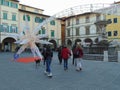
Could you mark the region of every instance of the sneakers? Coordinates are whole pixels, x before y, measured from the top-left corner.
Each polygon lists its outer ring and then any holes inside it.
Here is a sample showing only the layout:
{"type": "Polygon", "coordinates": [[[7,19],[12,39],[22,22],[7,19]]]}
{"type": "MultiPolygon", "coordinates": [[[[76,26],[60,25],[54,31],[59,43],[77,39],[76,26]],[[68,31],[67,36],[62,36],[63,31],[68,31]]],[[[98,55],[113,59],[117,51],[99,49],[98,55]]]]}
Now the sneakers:
{"type": "Polygon", "coordinates": [[[48,77],[52,77],[52,73],[48,73],[47,75],[48,77]]]}
{"type": "Polygon", "coordinates": [[[81,71],[83,69],[81,68],[77,68],[76,71],[81,71]]]}
{"type": "Polygon", "coordinates": [[[44,74],[48,76],[48,77],[52,77],[52,73],[50,73],[46,71],[44,71],[44,74]]]}

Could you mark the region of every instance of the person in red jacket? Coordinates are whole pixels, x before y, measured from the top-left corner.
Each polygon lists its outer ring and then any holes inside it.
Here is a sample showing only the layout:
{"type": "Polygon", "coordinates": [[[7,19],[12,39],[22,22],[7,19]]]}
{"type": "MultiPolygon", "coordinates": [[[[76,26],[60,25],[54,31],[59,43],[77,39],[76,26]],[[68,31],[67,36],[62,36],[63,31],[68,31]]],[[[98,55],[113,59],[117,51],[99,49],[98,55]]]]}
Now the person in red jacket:
{"type": "Polygon", "coordinates": [[[71,53],[69,49],[64,45],[61,52],[62,59],[64,60],[64,70],[67,70],[68,68],[68,59],[71,55],[71,53]]]}
{"type": "Polygon", "coordinates": [[[77,45],[73,52],[75,56],[74,57],[76,61],[77,65],[76,67],[76,71],[81,71],[82,70],[82,66],[81,61],[83,56],[83,52],[82,48],[80,44],[77,44],[77,45]]]}

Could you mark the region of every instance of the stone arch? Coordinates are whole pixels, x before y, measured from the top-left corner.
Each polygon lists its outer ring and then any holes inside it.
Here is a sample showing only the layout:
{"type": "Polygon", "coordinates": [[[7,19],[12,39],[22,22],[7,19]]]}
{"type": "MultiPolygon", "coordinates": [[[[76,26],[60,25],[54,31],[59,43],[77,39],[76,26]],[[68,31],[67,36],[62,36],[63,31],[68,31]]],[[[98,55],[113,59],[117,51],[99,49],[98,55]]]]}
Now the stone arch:
{"type": "Polygon", "coordinates": [[[98,42],[98,39],[97,37],[94,41],[97,45],[98,42]]]}
{"type": "Polygon", "coordinates": [[[93,41],[89,38],[87,38],[83,41],[87,43],[92,43],[93,41]]]}
{"type": "Polygon", "coordinates": [[[86,44],[86,45],[90,46],[89,45],[91,46],[93,43],[92,39],[88,38],[87,37],[84,41],[86,44]]]}
{"type": "Polygon", "coordinates": [[[8,38],[4,38],[2,42],[2,51],[7,51],[5,52],[11,51],[9,52],[15,51],[15,47],[16,48],[14,43],[16,40],[15,39],[11,37],[6,37],[8,38]]]}

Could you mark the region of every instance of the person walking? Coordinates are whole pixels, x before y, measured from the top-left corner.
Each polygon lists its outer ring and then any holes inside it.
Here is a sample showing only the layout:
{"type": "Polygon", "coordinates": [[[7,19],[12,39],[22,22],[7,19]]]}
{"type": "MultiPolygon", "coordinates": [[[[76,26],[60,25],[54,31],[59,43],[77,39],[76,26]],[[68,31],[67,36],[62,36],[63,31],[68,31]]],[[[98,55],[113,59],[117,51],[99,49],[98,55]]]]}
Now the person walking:
{"type": "Polygon", "coordinates": [[[46,47],[46,54],[45,52],[46,58],[45,62],[46,66],[46,69],[44,73],[49,77],[52,77],[51,66],[52,59],[53,55],[53,52],[49,45],[46,47]]]}
{"type": "Polygon", "coordinates": [[[46,55],[46,45],[44,45],[42,50],[42,54],[44,58],[43,65],[45,65],[46,55]]]}
{"type": "Polygon", "coordinates": [[[58,57],[59,63],[61,66],[62,62],[62,55],[61,57],[62,46],[59,46],[58,51],[58,57]]]}
{"type": "Polygon", "coordinates": [[[68,47],[64,45],[62,50],[61,53],[62,58],[64,61],[64,70],[68,70],[68,59],[71,55],[71,51],[67,48],[68,47]]]}
{"type": "Polygon", "coordinates": [[[83,52],[82,48],[80,44],[77,44],[76,48],[73,50],[75,60],[77,65],[76,66],[76,71],[81,71],[82,70],[82,66],[81,61],[83,56],[83,52]]]}

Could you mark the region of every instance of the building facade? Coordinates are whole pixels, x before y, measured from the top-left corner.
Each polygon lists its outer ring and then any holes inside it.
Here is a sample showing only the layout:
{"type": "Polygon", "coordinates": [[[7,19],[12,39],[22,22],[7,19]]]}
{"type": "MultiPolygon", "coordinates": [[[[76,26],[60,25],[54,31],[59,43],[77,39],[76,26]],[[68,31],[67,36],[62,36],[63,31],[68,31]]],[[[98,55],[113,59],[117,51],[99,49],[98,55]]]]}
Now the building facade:
{"type": "MultiPolygon", "coordinates": [[[[106,29],[108,37],[109,42],[110,41],[115,40],[120,41],[120,14],[119,16],[120,12],[119,8],[115,8],[114,10],[114,14],[112,15],[106,15],[106,19],[111,22],[107,25],[106,29]],[[117,14],[119,15],[116,15],[117,14]]],[[[120,0],[119,2],[115,2],[114,4],[120,4],[120,0]]]]}
{"type": "Polygon", "coordinates": [[[98,21],[100,21],[105,20],[105,16],[104,15],[90,12],[86,13],[84,13],[82,14],[76,15],[66,18],[66,28],[65,32],[66,34],[65,38],[66,36],[65,40],[67,45],[71,46],[77,42],[79,42],[83,45],[86,46],[91,44],[95,44],[96,39],[98,39],[99,31],[99,29],[95,23],[98,21]]]}
{"type": "MultiPolygon", "coordinates": [[[[105,15],[98,13],[87,11],[83,13],[73,15],[72,10],[73,9],[70,9],[71,15],[70,16],[57,18],[46,23],[43,26],[39,31],[38,34],[48,34],[48,38],[45,38],[49,41],[53,43],[53,47],[54,49],[58,47],[60,45],[65,44],[71,47],[72,46],[76,43],[79,42],[84,46],[88,46],[92,44],[96,44],[96,41],[99,41],[100,37],[101,34],[102,36],[102,31],[107,32],[108,40],[111,40],[116,39],[120,41],[120,28],[119,24],[120,18],[119,16],[111,15],[105,15]],[[104,22],[109,21],[111,22],[108,24],[104,22]],[[102,25],[101,23],[102,21],[102,25]]],[[[18,38],[13,35],[17,34],[16,35],[22,32],[23,32],[24,24],[26,23],[25,20],[25,15],[27,16],[28,20],[29,27],[31,31],[35,29],[37,27],[43,22],[51,16],[43,14],[44,10],[37,8],[25,5],[19,3],[19,0],[0,0],[0,51],[15,51],[15,49],[17,45],[13,43],[18,39],[18,38]]],[[[116,13],[120,13],[119,8],[116,9],[116,13]]],[[[90,10],[92,10],[92,5],[90,5],[90,10]]],[[[119,3],[118,1],[117,4],[119,3]]]]}
{"type": "MultiPolygon", "coordinates": [[[[50,18],[50,16],[46,15],[43,14],[43,10],[41,10],[37,8],[32,7],[20,4],[19,9],[19,18],[20,22],[19,20],[19,25],[23,23],[25,23],[25,15],[27,15],[28,19],[29,26],[31,31],[33,30],[43,22],[48,18],[50,18]]],[[[39,34],[48,34],[48,36],[47,40],[53,43],[53,48],[55,48],[59,45],[61,45],[61,20],[59,19],[55,19],[53,20],[49,22],[48,22],[44,25],[43,26],[41,30],[39,30],[39,34]]],[[[19,27],[21,31],[23,27],[20,26],[21,27],[19,27]]]]}
{"type": "Polygon", "coordinates": [[[13,32],[14,34],[18,33],[18,27],[19,21],[18,17],[19,13],[18,9],[19,5],[19,1],[17,0],[11,1],[13,0],[8,1],[10,0],[0,0],[0,50],[5,51],[13,51],[14,49],[14,43],[13,43],[16,39],[13,35],[12,37],[13,32]]]}
{"type": "MultiPolygon", "coordinates": [[[[25,15],[27,15],[29,26],[29,27],[31,31],[33,30],[40,24],[45,20],[51,16],[45,15],[43,13],[44,10],[37,8],[21,4],[20,4],[18,0],[0,0],[0,51],[13,51],[11,52],[15,51],[16,46],[17,45],[13,43],[18,39],[18,38],[13,35],[18,34],[22,32],[24,27],[25,21],[25,15]]],[[[61,45],[61,21],[60,19],[56,19],[46,23],[43,27],[38,33],[41,34],[48,34],[48,36],[47,40],[53,43],[53,48],[55,48],[59,45],[61,45]]]]}
{"type": "Polygon", "coordinates": [[[105,18],[108,19],[111,23],[107,25],[106,29],[108,37],[108,40],[111,41],[115,39],[119,41],[120,41],[120,16],[110,15],[109,15],[105,18]]]}

